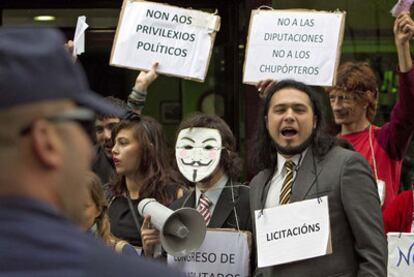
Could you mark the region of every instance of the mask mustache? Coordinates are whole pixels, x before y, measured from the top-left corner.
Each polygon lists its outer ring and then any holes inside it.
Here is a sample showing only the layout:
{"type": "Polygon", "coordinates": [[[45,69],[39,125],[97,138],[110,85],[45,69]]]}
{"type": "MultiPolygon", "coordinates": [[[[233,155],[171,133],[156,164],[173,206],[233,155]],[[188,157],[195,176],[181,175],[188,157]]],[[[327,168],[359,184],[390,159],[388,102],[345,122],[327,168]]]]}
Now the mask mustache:
{"type": "Polygon", "coordinates": [[[189,166],[205,167],[210,165],[212,162],[212,160],[208,161],[210,162],[204,163],[203,163],[199,161],[185,162],[182,158],[181,161],[184,165],[189,166]]]}

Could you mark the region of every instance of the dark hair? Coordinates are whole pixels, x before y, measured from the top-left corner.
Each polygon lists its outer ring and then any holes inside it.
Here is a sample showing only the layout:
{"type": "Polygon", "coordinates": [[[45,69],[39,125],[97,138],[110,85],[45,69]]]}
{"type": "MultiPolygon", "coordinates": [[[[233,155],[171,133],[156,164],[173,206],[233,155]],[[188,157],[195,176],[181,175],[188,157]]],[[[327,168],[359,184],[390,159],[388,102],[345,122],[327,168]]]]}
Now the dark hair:
{"type": "MultiPolygon", "coordinates": [[[[106,100],[115,106],[126,112],[130,110],[127,103],[124,101],[118,98],[112,96],[109,96],[105,97],[106,100]]],[[[102,120],[110,118],[120,118],[116,115],[110,114],[97,114],[96,119],[98,120],[102,120]]]]}
{"type": "Polygon", "coordinates": [[[324,132],[325,124],[325,120],[322,112],[322,108],[316,91],[311,87],[303,83],[292,80],[284,80],[273,84],[266,89],[265,93],[266,97],[259,115],[258,126],[256,134],[254,163],[259,171],[268,168],[274,169],[277,164],[277,151],[275,147],[273,139],[270,136],[266,126],[266,118],[271,100],[273,95],[279,91],[286,88],[291,88],[299,90],[308,95],[316,121],[316,126],[314,130],[311,146],[312,151],[315,157],[319,158],[325,155],[334,145],[335,141],[334,137],[324,132]]]}
{"type": "Polygon", "coordinates": [[[224,120],[219,117],[215,115],[211,115],[200,113],[195,113],[184,119],[180,124],[177,131],[177,138],[179,132],[184,129],[191,128],[200,127],[216,129],[218,130],[221,136],[222,140],[222,145],[225,149],[221,151],[220,165],[224,171],[230,178],[235,179],[239,178],[241,171],[242,166],[241,161],[236,151],[236,141],[234,136],[231,130],[224,120]]]}
{"type": "MultiPolygon", "coordinates": [[[[121,120],[114,129],[112,135],[114,141],[119,132],[124,129],[131,129],[135,138],[139,143],[140,154],[137,158],[139,159],[139,167],[137,170],[144,179],[140,188],[139,195],[140,198],[154,198],[164,205],[169,205],[176,197],[176,190],[172,191],[173,187],[179,188],[179,182],[176,172],[172,169],[171,157],[168,153],[166,144],[161,125],[153,118],[146,116],[142,116],[135,114],[137,116],[130,118],[121,120]]],[[[111,185],[111,189],[114,196],[122,195],[127,190],[124,176],[117,176],[111,185]]]]}
{"type": "Polygon", "coordinates": [[[376,113],[378,96],[377,80],[376,76],[374,72],[367,62],[347,62],[340,65],[338,69],[337,75],[336,86],[332,87],[327,90],[329,93],[334,90],[337,89],[350,93],[355,97],[357,101],[368,104],[366,113],[367,119],[371,122],[373,122],[376,113]]]}

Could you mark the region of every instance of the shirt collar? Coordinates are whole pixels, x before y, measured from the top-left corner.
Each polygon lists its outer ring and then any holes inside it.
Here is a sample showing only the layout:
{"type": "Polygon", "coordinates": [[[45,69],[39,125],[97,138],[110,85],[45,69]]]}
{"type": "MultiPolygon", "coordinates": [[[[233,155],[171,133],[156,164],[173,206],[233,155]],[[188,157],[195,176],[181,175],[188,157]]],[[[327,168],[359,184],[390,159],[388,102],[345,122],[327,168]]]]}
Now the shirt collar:
{"type": "MultiPolygon", "coordinates": [[[[221,193],[223,189],[227,183],[229,178],[226,174],[223,174],[223,175],[215,185],[210,188],[205,192],[204,193],[207,198],[214,204],[216,204],[217,203],[221,193]]],[[[199,202],[200,195],[202,194],[201,190],[199,189],[197,185],[196,186],[196,207],[198,206],[199,202]]]]}
{"type": "MultiPolygon", "coordinates": [[[[281,174],[284,167],[284,165],[287,159],[279,153],[277,153],[277,166],[275,174],[276,176],[281,174]]],[[[308,150],[308,148],[306,148],[302,153],[294,155],[288,159],[291,160],[295,163],[295,167],[298,168],[299,164],[300,163],[302,162],[308,150]]]]}

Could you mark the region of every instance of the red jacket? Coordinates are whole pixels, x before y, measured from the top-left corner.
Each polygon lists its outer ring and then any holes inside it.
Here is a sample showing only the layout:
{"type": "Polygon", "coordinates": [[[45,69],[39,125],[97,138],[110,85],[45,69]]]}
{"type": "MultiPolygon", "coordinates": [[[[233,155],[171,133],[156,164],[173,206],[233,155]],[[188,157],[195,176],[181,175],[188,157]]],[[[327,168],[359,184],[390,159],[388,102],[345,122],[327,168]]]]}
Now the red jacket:
{"type": "Polygon", "coordinates": [[[383,211],[384,227],[385,233],[390,232],[411,232],[411,228],[413,219],[413,190],[407,190],[400,193],[388,207],[383,211]]]}

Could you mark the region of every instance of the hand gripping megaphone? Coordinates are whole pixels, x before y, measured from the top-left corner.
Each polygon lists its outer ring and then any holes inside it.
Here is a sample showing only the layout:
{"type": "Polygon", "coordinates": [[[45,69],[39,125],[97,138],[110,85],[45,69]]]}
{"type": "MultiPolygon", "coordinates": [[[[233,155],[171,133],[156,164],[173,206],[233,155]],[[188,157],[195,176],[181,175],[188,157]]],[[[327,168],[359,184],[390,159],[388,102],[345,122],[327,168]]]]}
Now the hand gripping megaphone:
{"type": "Polygon", "coordinates": [[[204,220],[200,213],[196,209],[190,208],[182,208],[176,211],[174,211],[164,206],[152,198],[145,198],[138,203],[138,211],[142,217],[149,215],[151,216],[151,223],[156,229],[160,231],[160,238],[162,246],[170,255],[177,256],[183,256],[187,255],[191,252],[196,250],[200,247],[204,240],[206,232],[206,225],[204,220]]]}

